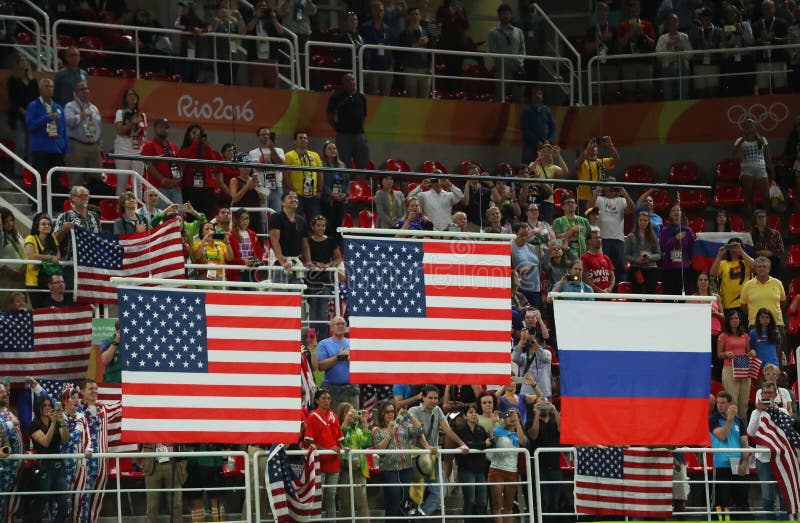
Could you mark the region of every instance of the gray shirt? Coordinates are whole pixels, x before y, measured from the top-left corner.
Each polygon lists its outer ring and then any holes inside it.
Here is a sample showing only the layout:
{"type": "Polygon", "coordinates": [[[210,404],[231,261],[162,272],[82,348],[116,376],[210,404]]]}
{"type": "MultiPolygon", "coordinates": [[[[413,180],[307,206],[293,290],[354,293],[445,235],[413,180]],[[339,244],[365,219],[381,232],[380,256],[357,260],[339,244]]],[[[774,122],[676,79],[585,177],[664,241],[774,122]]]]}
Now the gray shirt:
{"type": "Polygon", "coordinates": [[[441,422],[445,420],[446,416],[439,406],[434,407],[431,411],[426,411],[423,405],[419,405],[413,407],[408,410],[409,414],[418,420],[422,425],[422,431],[429,444],[437,447],[439,439],[439,429],[441,422]]]}

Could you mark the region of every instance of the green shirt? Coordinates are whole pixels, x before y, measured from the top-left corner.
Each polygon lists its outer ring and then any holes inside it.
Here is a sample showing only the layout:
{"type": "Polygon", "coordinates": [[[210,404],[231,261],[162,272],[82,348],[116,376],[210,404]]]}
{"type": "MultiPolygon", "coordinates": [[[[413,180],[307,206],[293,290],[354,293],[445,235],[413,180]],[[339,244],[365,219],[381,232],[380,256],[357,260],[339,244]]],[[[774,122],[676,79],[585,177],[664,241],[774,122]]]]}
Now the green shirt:
{"type": "MultiPolygon", "coordinates": [[[[191,239],[198,235],[202,224],[207,221],[206,215],[200,212],[197,212],[195,220],[191,222],[183,221],[183,229],[184,237],[191,239]]],[[[156,227],[162,224],[164,220],[164,217],[160,209],[155,215],[151,222],[151,227],[156,227]]]]}
{"type": "MultiPolygon", "coordinates": [[[[103,383],[121,383],[121,369],[120,346],[115,345],[116,348],[112,359],[105,367],[103,378],[103,383]]],[[[101,353],[109,350],[113,342],[114,336],[101,342],[101,353]]]]}
{"type": "Polygon", "coordinates": [[[578,258],[587,251],[586,241],[590,230],[590,225],[588,220],[581,216],[576,215],[573,219],[569,219],[564,216],[555,219],[553,225],[553,229],[556,235],[564,234],[568,230],[575,225],[583,226],[583,233],[577,235],[577,239],[572,237],[569,242],[569,247],[578,258]]]}

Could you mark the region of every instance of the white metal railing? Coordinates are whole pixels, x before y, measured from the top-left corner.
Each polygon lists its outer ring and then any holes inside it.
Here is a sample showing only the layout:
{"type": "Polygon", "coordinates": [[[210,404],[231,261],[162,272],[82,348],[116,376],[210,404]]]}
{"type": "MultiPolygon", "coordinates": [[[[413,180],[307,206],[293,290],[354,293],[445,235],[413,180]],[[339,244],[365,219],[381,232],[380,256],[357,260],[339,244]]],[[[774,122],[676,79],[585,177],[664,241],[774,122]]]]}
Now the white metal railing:
{"type": "MultiPolygon", "coordinates": [[[[583,102],[582,83],[580,76],[581,72],[582,56],[574,47],[570,41],[556,25],[551,18],[535,1],[531,6],[534,10],[547,24],[554,34],[554,44],[553,49],[560,57],[560,45],[567,49],[575,61],[576,69],[570,70],[570,74],[575,76],[575,82],[577,90],[577,103],[582,106],[583,102]]],[[[555,68],[555,74],[559,76],[559,66],[560,62],[554,62],[555,68]]]]}
{"type": "Polygon", "coordinates": [[[42,183],[41,174],[13,151],[0,141],[0,150],[30,173],[33,177],[32,188],[37,196],[34,197],[21,187],[4,173],[0,173],[0,177],[11,185],[17,191],[35,204],[36,208],[36,212],[41,212],[42,208],[42,183]]]}
{"type": "MultiPolygon", "coordinates": [[[[357,58],[355,46],[346,43],[313,41],[309,40],[305,44],[304,50],[306,54],[304,84],[307,89],[311,89],[311,75],[312,71],[329,72],[339,73],[339,76],[349,72],[357,77],[357,58]],[[325,47],[335,49],[349,49],[351,68],[341,67],[329,67],[321,65],[313,65],[311,62],[312,55],[310,51],[312,47],[325,47]]],[[[359,89],[363,90],[363,84],[359,83],[359,89]]]]}
{"type": "MultiPolygon", "coordinates": [[[[43,19],[44,31],[43,40],[39,43],[47,49],[49,47],[51,26],[50,19],[48,13],[31,0],[22,0],[25,5],[43,19]]],[[[57,59],[55,54],[48,51],[44,57],[39,54],[39,59],[45,70],[51,71],[55,70],[57,64],[53,62],[57,59]]]]}
{"type": "Polygon", "coordinates": [[[587,73],[588,85],[587,104],[593,103],[593,90],[596,85],[634,83],[643,81],[670,80],[705,78],[710,78],[751,76],[755,78],[765,75],[769,76],[769,88],[772,92],[772,77],[778,73],[790,73],[790,68],[783,71],[772,70],[768,71],[758,71],[755,67],[762,59],[755,55],[760,52],[767,52],[767,63],[786,63],[786,60],[773,62],[772,53],[779,51],[800,50],[800,44],[786,44],[784,45],[775,45],[681,51],[673,51],[631,54],[613,54],[601,56],[592,56],[587,63],[587,73]],[[627,61],[641,61],[646,60],[654,62],[658,59],[669,58],[675,58],[679,61],[690,60],[695,57],[709,55],[726,57],[730,55],[750,55],[756,58],[753,63],[754,67],[753,71],[714,74],[714,75],[691,74],[674,76],[653,76],[641,79],[628,79],[600,80],[595,77],[600,73],[598,68],[609,64],[609,62],[620,62],[622,68],[627,61]]]}
{"type": "Polygon", "coordinates": [[[15,48],[21,52],[24,52],[31,62],[39,65],[39,70],[46,71],[49,67],[49,60],[42,55],[42,44],[47,41],[42,36],[39,22],[35,18],[22,16],[0,15],[0,22],[9,21],[17,22],[28,32],[32,34],[33,40],[33,44],[24,44],[19,42],[8,44],[6,43],[0,44],[5,47],[15,48]],[[30,24],[29,26],[24,24],[30,24]]]}

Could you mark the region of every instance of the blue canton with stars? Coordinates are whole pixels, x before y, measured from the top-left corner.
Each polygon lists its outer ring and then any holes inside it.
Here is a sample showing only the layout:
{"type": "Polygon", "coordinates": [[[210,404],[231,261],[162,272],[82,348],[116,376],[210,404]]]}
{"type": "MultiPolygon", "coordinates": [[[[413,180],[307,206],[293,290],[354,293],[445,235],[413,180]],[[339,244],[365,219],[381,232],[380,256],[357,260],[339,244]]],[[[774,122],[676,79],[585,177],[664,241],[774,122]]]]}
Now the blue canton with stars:
{"type": "Polygon", "coordinates": [[[115,270],[121,270],[123,266],[124,248],[118,243],[116,235],[102,234],[93,234],[87,229],[80,227],[75,227],[78,265],[97,268],[115,270]]]}
{"type": "Polygon", "coordinates": [[[29,311],[10,311],[0,313],[0,352],[32,352],[34,349],[34,330],[33,313],[29,311]]]}
{"type": "Polygon", "coordinates": [[[351,316],[424,318],[426,314],[424,274],[422,261],[424,252],[420,243],[400,240],[396,241],[361,239],[346,239],[345,244],[345,256],[347,267],[349,295],[348,308],[351,316]]]}
{"type": "Polygon", "coordinates": [[[582,475],[608,478],[615,479],[623,479],[623,469],[624,453],[623,448],[619,447],[604,448],[590,447],[578,449],[577,474],[582,475]]]}
{"type": "Polygon", "coordinates": [[[203,293],[131,289],[119,289],[121,354],[123,361],[123,369],[129,371],[158,372],[205,373],[208,369],[208,357],[206,328],[205,297],[203,293]]]}
{"type": "Polygon", "coordinates": [[[775,424],[782,429],[788,440],[791,445],[796,448],[800,447],[800,435],[794,427],[794,419],[786,413],[778,409],[774,408],[768,410],[775,424]]]}

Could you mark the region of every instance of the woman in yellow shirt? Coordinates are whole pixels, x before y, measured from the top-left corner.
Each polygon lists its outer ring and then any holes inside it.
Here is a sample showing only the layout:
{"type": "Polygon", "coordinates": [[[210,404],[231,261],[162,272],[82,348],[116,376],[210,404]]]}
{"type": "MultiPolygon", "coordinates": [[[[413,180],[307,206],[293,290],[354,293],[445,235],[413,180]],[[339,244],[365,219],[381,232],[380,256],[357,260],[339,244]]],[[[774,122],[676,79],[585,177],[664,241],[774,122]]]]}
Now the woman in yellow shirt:
{"type": "Polygon", "coordinates": [[[744,284],[752,278],[754,266],[754,260],[744,251],[741,239],[732,237],[725,245],[719,248],[717,255],[709,270],[710,276],[719,278],[719,287],[723,310],[726,312],[732,309],[739,309],[741,292],[744,284]]]}
{"type": "MultiPolygon", "coordinates": [[[[34,217],[30,234],[24,239],[24,249],[29,260],[39,260],[50,266],[43,270],[42,265],[34,264],[26,266],[25,284],[27,288],[47,290],[47,271],[60,263],[60,251],[58,243],[52,231],[52,219],[47,215],[42,213],[34,217]]],[[[33,291],[29,293],[31,304],[33,308],[41,307],[48,294],[33,291]]]]}
{"type": "MultiPolygon", "coordinates": [[[[214,225],[210,222],[205,222],[201,227],[200,232],[192,247],[192,258],[197,264],[218,265],[223,266],[234,259],[234,252],[230,245],[228,232],[220,233],[216,233],[214,225]]],[[[198,279],[219,280],[223,280],[223,269],[209,268],[198,270],[198,279]]]]}

